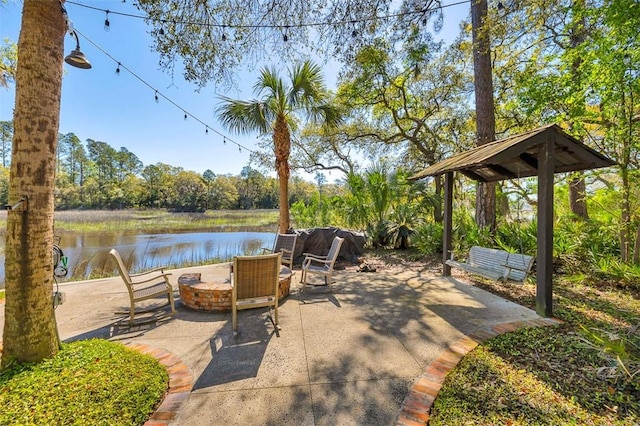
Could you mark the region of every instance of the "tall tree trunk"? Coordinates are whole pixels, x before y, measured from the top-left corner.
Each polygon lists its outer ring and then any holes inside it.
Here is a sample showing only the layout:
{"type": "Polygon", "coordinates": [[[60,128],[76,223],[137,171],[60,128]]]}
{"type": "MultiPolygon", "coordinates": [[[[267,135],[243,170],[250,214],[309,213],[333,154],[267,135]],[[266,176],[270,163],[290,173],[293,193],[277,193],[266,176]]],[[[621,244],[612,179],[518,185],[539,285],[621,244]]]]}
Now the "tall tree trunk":
{"type": "Polygon", "coordinates": [[[16,95],[14,115],[14,133],[10,176],[9,203],[15,205],[23,196],[29,199],[7,213],[7,226],[5,262],[5,275],[6,292],[2,363],[4,367],[12,360],[20,362],[38,362],[55,354],[59,348],[52,299],[53,277],[53,239],[54,173],[58,136],[65,23],[59,0],[24,0],[21,30],[18,45],[19,59],[16,78],[16,95]]]}
{"type": "MultiPolygon", "coordinates": [[[[569,186],[569,198],[570,208],[573,214],[584,219],[588,219],[588,214],[586,200],[586,185],[583,172],[576,172],[570,177],[569,186]]],[[[578,16],[577,20],[572,25],[570,37],[571,48],[575,49],[586,41],[586,24],[584,14],[573,14],[578,16]]],[[[577,55],[571,65],[571,72],[573,76],[572,81],[581,81],[580,76],[581,73],[580,68],[583,62],[583,58],[577,55]]],[[[574,6],[580,9],[584,9],[585,5],[585,0],[575,0],[574,6]]],[[[574,127],[572,122],[571,127],[574,127]]]]}
{"type": "Polygon", "coordinates": [[[584,219],[588,219],[588,213],[586,199],[586,185],[583,172],[576,172],[570,177],[569,184],[569,194],[570,208],[572,213],[577,216],[584,219]]]}
{"type": "Polygon", "coordinates": [[[284,117],[278,117],[275,122],[273,140],[274,140],[275,162],[275,167],[277,172],[279,183],[279,232],[286,233],[290,227],[290,220],[288,190],[288,184],[290,173],[289,162],[288,162],[291,144],[290,139],[290,132],[284,117]]]}
{"type": "MultiPolygon", "coordinates": [[[[485,25],[488,11],[487,0],[471,0],[471,7],[474,67],[474,79],[476,110],[477,144],[480,145],[488,143],[495,139],[495,122],[490,39],[488,29],[485,25]]],[[[482,228],[488,228],[492,231],[495,230],[496,221],[495,214],[495,183],[478,183],[476,195],[476,223],[482,228]]]]}

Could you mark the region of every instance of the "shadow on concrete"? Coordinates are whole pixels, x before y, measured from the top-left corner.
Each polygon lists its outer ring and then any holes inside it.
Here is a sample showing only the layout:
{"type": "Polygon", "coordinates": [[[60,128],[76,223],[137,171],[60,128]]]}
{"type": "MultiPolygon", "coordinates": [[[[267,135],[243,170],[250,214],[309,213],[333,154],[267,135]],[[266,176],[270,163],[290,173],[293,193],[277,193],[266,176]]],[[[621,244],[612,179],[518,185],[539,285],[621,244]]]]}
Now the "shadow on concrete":
{"type": "Polygon", "coordinates": [[[256,377],[264,356],[265,352],[270,340],[277,332],[268,318],[263,318],[268,309],[253,309],[239,312],[238,321],[238,333],[234,336],[232,324],[229,320],[224,327],[210,339],[209,343],[212,359],[198,378],[192,390],[196,390],[250,378],[256,377]]]}

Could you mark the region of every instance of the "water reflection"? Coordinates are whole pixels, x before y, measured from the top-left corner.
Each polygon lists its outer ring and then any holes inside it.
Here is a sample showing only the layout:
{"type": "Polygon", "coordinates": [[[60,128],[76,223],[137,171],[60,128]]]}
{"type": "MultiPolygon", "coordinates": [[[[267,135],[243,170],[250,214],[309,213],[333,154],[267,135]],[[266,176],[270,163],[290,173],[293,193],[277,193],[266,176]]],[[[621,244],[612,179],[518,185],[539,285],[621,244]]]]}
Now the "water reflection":
{"type": "MultiPolygon", "coordinates": [[[[127,266],[133,273],[161,266],[176,267],[201,263],[211,263],[231,260],[233,256],[246,254],[251,255],[259,253],[262,247],[272,247],[275,236],[273,233],[259,232],[211,232],[156,234],[85,234],[64,232],[61,236],[60,246],[68,260],[69,274],[64,280],[78,280],[107,275],[114,275],[116,270],[108,255],[111,248],[118,250],[127,266]]],[[[4,250],[2,250],[0,266],[0,278],[4,283],[4,250]]]]}

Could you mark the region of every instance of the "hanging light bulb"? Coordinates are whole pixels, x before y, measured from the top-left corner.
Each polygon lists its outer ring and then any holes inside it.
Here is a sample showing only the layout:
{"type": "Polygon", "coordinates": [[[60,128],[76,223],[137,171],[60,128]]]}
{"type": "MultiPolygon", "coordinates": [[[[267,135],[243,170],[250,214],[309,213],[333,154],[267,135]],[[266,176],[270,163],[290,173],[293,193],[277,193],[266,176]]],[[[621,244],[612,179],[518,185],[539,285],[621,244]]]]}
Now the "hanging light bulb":
{"type": "Polygon", "coordinates": [[[163,27],[160,27],[159,34],[159,35],[163,36],[165,33],[163,27]]]}
{"type": "Polygon", "coordinates": [[[241,153],[242,151],[241,147],[242,146],[238,145],[239,152],[241,153]]]}
{"type": "Polygon", "coordinates": [[[155,102],[158,103],[159,101],[158,93],[156,90],[155,95],[155,102]]]}
{"type": "Polygon", "coordinates": [[[184,120],[187,120],[187,114],[185,111],[184,116],[184,120]]]}
{"type": "Polygon", "coordinates": [[[223,144],[226,145],[227,141],[226,142],[226,137],[223,137],[223,144]]]}
{"type": "Polygon", "coordinates": [[[498,10],[503,10],[505,8],[502,2],[500,1],[499,1],[497,6],[498,10]]]}
{"type": "Polygon", "coordinates": [[[285,26],[285,31],[283,35],[283,41],[286,42],[288,41],[288,32],[289,26],[285,26]]]}
{"type": "Polygon", "coordinates": [[[108,32],[109,30],[110,32],[110,22],[108,17],[109,13],[109,10],[107,10],[106,13],[106,18],[104,22],[104,30],[108,32]]]}
{"type": "Polygon", "coordinates": [[[119,62],[115,71],[116,75],[120,75],[120,65],[121,65],[119,62]]]}
{"type": "Polygon", "coordinates": [[[208,135],[208,127],[206,127],[205,130],[205,134],[208,135]]]}
{"type": "Polygon", "coordinates": [[[224,24],[222,27],[222,32],[221,39],[222,41],[226,41],[227,37],[226,36],[225,30],[226,26],[224,24]]]}

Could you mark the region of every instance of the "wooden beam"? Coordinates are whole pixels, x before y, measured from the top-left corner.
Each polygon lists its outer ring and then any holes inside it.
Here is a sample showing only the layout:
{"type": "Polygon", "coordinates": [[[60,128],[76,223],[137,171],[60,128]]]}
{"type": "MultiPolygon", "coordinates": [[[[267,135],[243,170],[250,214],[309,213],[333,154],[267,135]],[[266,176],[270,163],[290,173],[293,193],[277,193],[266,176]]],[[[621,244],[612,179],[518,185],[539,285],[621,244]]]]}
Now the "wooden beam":
{"type": "Polygon", "coordinates": [[[538,161],[536,158],[526,152],[519,155],[519,158],[528,165],[533,168],[537,170],[538,168],[538,161]]]}
{"type": "Polygon", "coordinates": [[[471,179],[476,181],[483,182],[487,182],[487,179],[486,179],[481,175],[477,173],[470,169],[463,169],[459,171],[471,179]]]}
{"type": "Polygon", "coordinates": [[[488,164],[487,167],[494,171],[498,174],[504,177],[505,178],[500,180],[509,179],[514,179],[520,177],[515,173],[500,165],[494,164],[488,164]]]}
{"type": "Polygon", "coordinates": [[[444,202],[443,235],[443,276],[451,276],[451,267],[446,262],[450,257],[452,246],[452,212],[453,190],[453,172],[448,172],[445,174],[444,193],[444,202]]]}
{"type": "Polygon", "coordinates": [[[537,265],[536,309],[538,314],[545,317],[553,317],[553,307],[552,283],[553,275],[553,215],[554,193],[553,189],[554,173],[554,138],[550,137],[541,148],[538,159],[538,202],[537,213],[538,217],[537,238],[537,265]]]}

